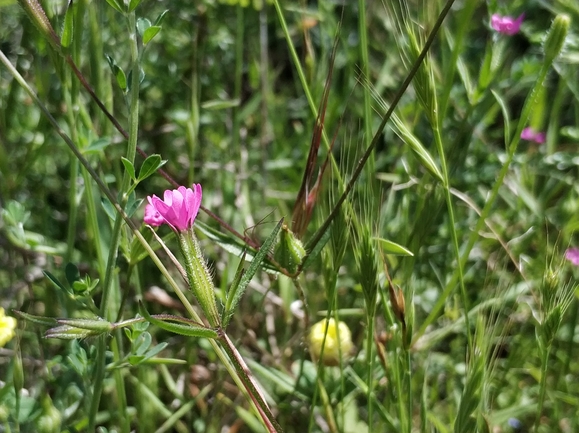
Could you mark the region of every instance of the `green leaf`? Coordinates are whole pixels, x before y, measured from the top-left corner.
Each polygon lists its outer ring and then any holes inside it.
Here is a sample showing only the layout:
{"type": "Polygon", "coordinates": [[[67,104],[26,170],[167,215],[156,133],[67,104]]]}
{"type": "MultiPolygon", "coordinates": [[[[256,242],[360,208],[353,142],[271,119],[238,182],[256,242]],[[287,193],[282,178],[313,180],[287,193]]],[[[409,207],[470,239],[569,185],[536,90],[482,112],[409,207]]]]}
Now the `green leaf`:
{"type": "Polygon", "coordinates": [[[151,27],[151,21],[145,18],[139,18],[137,21],[136,25],[138,33],[143,37],[144,34],[147,29],[151,27]]]}
{"type": "Polygon", "coordinates": [[[151,154],[153,155],[148,156],[143,163],[140,168],[137,180],[141,181],[145,179],[153,174],[162,166],[168,161],[162,160],[160,155],[156,154],[151,154]]]}
{"type": "Polygon", "coordinates": [[[155,356],[168,346],[168,343],[163,342],[149,349],[146,353],[138,355],[133,355],[129,356],[128,360],[131,365],[135,365],[143,363],[155,356]]]}
{"type": "Polygon", "coordinates": [[[262,245],[249,266],[246,272],[242,272],[238,269],[234,283],[237,279],[237,275],[241,273],[238,282],[238,284],[232,285],[227,295],[223,312],[223,327],[227,326],[228,323],[247,286],[260,267],[276,240],[277,235],[281,228],[283,223],[283,219],[278,222],[278,223],[272,232],[262,245]]]}
{"type": "Polygon", "coordinates": [[[52,274],[48,271],[43,271],[43,273],[56,288],[70,294],[72,294],[72,292],[67,288],[52,274]]]}
{"type": "Polygon", "coordinates": [[[105,137],[101,137],[91,142],[88,147],[87,147],[82,150],[83,154],[88,155],[100,153],[102,151],[110,144],[111,144],[111,140],[109,138],[105,137]]]}
{"type": "Polygon", "coordinates": [[[128,11],[131,12],[135,10],[141,2],[141,0],[130,0],[129,7],[128,11]]]}
{"type": "Polygon", "coordinates": [[[162,329],[181,335],[193,337],[208,338],[218,338],[218,334],[214,329],[208,328],[195,322],[189,320],[181,317],[168,315],[163,315],[162,319],[150,315],[141,303],[139,305],[140,312],[146,320],[162,329]],[[181,322],[179,323],[172,323],[174,322],[181,322]]]}
{"type": "Polygon", "coordinates": [[[127,216],[131,217],[140,206],[143,200],[143,199],[139,198],[137,199],[134,191],[133,190],[129,196],[125,210],[127,216]]]}
{"type": "Polygon", "coordinates": [[[125,13],[124,6],[123,2],[119,0],[106,0],[109,5],[119,12],[123,14],[125,13]]]}
{"type": "Polygon", "coordinates": [[[136,355],[143,355],[149,348],[152,342],[152,338],[149,332],[144,332],[135,340],[134,345],[134,350],[136,355]]]}
{"type": "Polygon", "coordinates": [[[143,44],[145,45],[149,43],[160,31],[161,30],[161,26],[151,26],[144,31],[143,36],[143,44]]]}
{"type": "Polygon", "coordinates": [[[102,197],[101,202],[102,205],[105,212],[109,218],[113,221],[115,220],[116,210],[112,203],[106,197],[102,197]]]}
{"type": "Polygon", "coordinates": [[[68,262],[65,268],[65,275],[68,282],[71,286],[76,281],[80,280],[80,274],[77,266],[73,263],[68,262]]]}
{"type": "Polygon", "coordinates": [[[379,242],[383,249],[384,253],[388,254],[397,255],[410,256],[414,256],[412,252],[406,248],[398,244],[388,240],[381,238],[374,237],[373,239],[379,242]]]}
{"type": "MultiPolygon", "coordinates": [[[[211,240],[218,244],[221,247],[228,252],[237,256],[244,256],[246,260],[252,260],[256,253],[254,249],[250,248],[239,239],[218,231],[197,219],[195,222],[195,227],[211,240]]],[[[266,258],[263,263],[263,269],[274,272],[279,272],[279,270],[266,258]]]]}
{"type": "Polygon", "coordinates": [[[136,180],[135,173],[135,169],[133,164],[131,161],[124,157],[121,157],[121,160],[123,164],[125,167],[126,172],[128,173],[132,180],[136,180]]]}
{"type": "Polygon", "coordinates": [[[67,48],[71,46],[73,42],[74,36],[74,18],[76,7],[72,0],[70,0],[65,14],[63,30],[61,39],[61,43],[62,47],[67,48]]]}
{"type": "Polygon", "coordinates": [[[170,10],[166,9],[158,16],[154,23],[154,26],[160,26],[165,16],[169,11],[170,10]]]}
{"type": "Polygon", "coordinates": [[[510,116],[508,108],[505,102],[499,94],[495,91],[491,89],[492,93],[500,107],[503,114],[504,122],[504,134],[505,148],[507,151],[511,141],[511,135],[510,116]]]}
{"type": "MultiPolygon", "coordinates": [[[[127,92],[130,91],[132,80],[132,70],[130,70],[127,79],[127,92]]],[[[142,83],[145,77],[145,74],[143,69],[141,68],[139,68],[139,83],[142,83]]]]}
{"type": "Polygon", "coordinates": [[[121,90],[126,91],[128,86],[127,78],[123,70],[116,63],[114,59],[110,56],[106,54],[106,57],[112,72],[121,90]]]}
{"type": "Polygon", "coordinates": [[[120,67],[116,66],[115,67],[114,73],[117,83],[122,91],[126,91],[128,86],[126,76],[124,72],[120,67]]]}

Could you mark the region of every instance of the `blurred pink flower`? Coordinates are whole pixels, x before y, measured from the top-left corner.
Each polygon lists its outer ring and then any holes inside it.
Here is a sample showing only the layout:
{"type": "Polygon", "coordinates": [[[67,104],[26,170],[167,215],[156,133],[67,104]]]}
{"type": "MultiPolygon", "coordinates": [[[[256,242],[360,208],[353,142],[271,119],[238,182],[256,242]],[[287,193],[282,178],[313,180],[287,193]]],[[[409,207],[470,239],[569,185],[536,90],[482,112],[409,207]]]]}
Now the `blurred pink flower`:
{"type": "Polygon", "coordinates": [[[491,18],[491,25],[494,30],[500,33],[508,35],[513,35],[519,32],[522,22],[524,18],[524,13],[515,19],[509,16],[501,16],[497,14],[493,14],[491,18]]]}
{"type": "Polygon", "coordinates": [[[545,143],[546,139],[546,134],[543,132],[539,132],[535,134],[535,136],[534,141],[539,144],[541,144],[545,143]]]}
{"type": "Polygon", "coordinates": [[[162,225],[165,221],[161,214],[157,211],[153,205],[147,204],[145,208],[144,218],[144,222],[152,226],[158,226],[162,225]]]}
{"type": "Polygon", "coordinates": [[[532,141],[538,144],[543,144],[546,140],[546,136],[544,132],[536,132],[530,127],[525,127],[521,133],[521,139],[525,140],[532,141]]]}
{"type": "Polygon", "coordinates": [[[166,190],[164,193],[164,201],[155,195],[147,197],[149,203],[152,208],[149,212],[145,211],[145,222],[152,225],[153,218],[158,222],[157,216],[152,214],[152,210],[156,211],[163,220],[157,225],[164,223],[169,224],[175,231],[184,231],[188,229],[192,226],[197,215],[200,207],[202,196],[202,189],[200,184],[193,184],[191,188],[186,188],[182,186],[175,190],[166,190]]]}
{"type": "Polygon", "coordinates": [[[579,249],[577,248],[570,248],[566,250],[565,254],[565,258],[570,261],[573,265],[578,266],[579,266],[579,249]]]}

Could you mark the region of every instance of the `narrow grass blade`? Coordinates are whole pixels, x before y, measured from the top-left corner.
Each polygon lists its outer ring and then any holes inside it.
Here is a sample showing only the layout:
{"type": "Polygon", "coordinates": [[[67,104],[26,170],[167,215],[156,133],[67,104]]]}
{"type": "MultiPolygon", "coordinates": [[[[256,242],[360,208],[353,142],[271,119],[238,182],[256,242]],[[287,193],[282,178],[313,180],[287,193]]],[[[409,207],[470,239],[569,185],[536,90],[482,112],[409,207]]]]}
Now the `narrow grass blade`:
{"type": "Polygon", "coordinates": [[[262,264],[277,238],[277,235],[283,223],[283,219],[278,222],[278,223],[272,232],[263,244],[257,253],[246,271],[240,275],[239,280],[237,278],[241,271],[238,269],[234,283],[237,281],[237,284],[233,285],[228,292],[223,315],[224,319],[223,327],[225,327],[229,321],[247,286],[262,264]]]}
{"type": "Polygon", "coordinates": [[[209,338],[217,338],[218,334],[217,331],[199,324],[193,321],[181,317],[169,315],[151,316],[141,303],[140,306],[139,311],[146,319],[146,320],[162,329],[181,335],[192,337],[209,338]]]}

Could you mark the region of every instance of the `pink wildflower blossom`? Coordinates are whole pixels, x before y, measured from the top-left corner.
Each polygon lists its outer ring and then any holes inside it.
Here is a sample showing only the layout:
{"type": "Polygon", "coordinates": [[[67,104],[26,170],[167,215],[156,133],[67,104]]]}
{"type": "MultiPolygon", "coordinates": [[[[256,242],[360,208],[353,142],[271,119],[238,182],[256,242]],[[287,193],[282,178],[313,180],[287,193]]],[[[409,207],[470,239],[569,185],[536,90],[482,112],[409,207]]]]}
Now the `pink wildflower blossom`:
{"type": "Polygon", "coordinates": [[[544,132],[536,132],[530,127],[525,127],[521,133],[521,139],[529,141],[532,141],[538,144],[543,144],[546,140],[546,136],[544,132]]]}
{"type": "Polygon", "coordinates": [[[579,249],[577,248],[570,248],[566,250],[565,257],[568,260],[575,266],[579,266],[579,249]]]}
{"type": "Polygon", "coordinates": [[[182,186],[175,190],[166,190],[164,193],[164,201],[155,195],[146,197],[152,209],[149,208],[149,214],[145,209],[145,222],[152,225],[159,225],[166,222],[173,229],[177,231],[184,231],[188,229],[192,226],[197,215],[200,207],[202,196],[202,189],[200,184],[193,184],[191,188],[186,188],[182,186]],[[152,223],[155,216],[155,222],[160,221],[152,212],[153,210],[157,212],[162,220],[157,224],[152,223]]]}
{"type": "Polygon", "coordinates": [[[491,18],[491,25],[494,30],[500,33],[508,35],[513,35],[519,32],[522,22],[524,18],[524,13],[515,19],[509,16],[501,16],[497,14],[493,14],[491,18]]]}
{"type": "Polygon", "coordinates": [[[147,204],[145,208],[144,218],[144,222],[152,226],[159,226],[163,224],[165,220],[159,212],[151,204],[147,204]]]}

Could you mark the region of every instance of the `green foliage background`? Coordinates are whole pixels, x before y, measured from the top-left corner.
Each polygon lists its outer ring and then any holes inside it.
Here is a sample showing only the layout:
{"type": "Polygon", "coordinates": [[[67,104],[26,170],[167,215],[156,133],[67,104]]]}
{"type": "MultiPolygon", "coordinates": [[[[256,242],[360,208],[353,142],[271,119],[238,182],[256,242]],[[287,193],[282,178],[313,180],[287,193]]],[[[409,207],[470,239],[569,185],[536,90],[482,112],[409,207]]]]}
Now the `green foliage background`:
{"type": "MultiPolygon", "coordinates": [[[[576,268],[564,258],[566,249],[575,246],[579,217],[577,145],[579,141],[579,8],[574,0],[534,1],[456,1],[434,39],[427,56],[383,132],[378,125],[424,45],[445,5],[444,1],[338,2],[328,0],[270,2],[164,1],[143,0],[132,13],[121,14],[108,2],[40,2],[59,38],[70,31],[72,43],[59,54],[18,3],[0,0],[0,48],[110,190],[122,197],[127,143],[83,89],[64,59],[69,54],[106,107],[126,130],[138,120],[138,146],[148,154],[161,154],[166,172],[180,185],[203,184],[203,205],[254,244],[261,244],[281,217],[290,225],[320,110],[326,115],[311,188],[329,152],[333,156],[320,181],[313,218],[301,240],[307,245],[319,232],[376,133],[375,149],[330,227],[326,246],[295,282],[281,274],[260,272],[248,288],[227,330],[265,391],[279,423],[287,432],[442,431],[577,431],[579,427],[576,268]],[[307,346],[307,325],[328,316],[339,318],[351,328],[355,350],[338,367],[311,362],[307,346]],[[161,30],[146,44],[138,37],[140,81],[137,117],[130,94],[133,21],[142,31],[160,17],[161,30]],[[488,25],[493,13],[525,17],[520,34],[500,35],[488,25]],[[544,41],[554,18],[564,13],[570,22],[561,54],[544,41]],[[546,144],[518,140],[525,126],[546,132],[546,144]],[[387,274],[405,301],[402,313],[389,292],[387,274]],[[325,111],[322,104],[326,82],[329,90],[325,111]]],[[[0,304],[9,312],[14,309],[42,317],[93,318],[99,315],[107,266],[113,270],[108,320],[119,322],[136,316],[140,300],[151,313],[186,314],[161,273],[123,224],[119,258],[112,264],[105,263],[116,232],[106,198],[32,99],[3,64],[0,73],[0,304]]],[[[140,322],[108,337],[102,397],[95,420],[101,431],[265,431],[239,389],[233,384],[206,339],[186,338],[140,322]]],[[[98,362],[96,337],[67,341],[42,338],[48,326],[19,319],[18,337],[0,352],[0,424],[4,431],[87,431],[98,362]]],[[[238,239],[203,212],[198,220],[222,234],[218,243],[206,230],[198,232],[222,300],[238,269],[241,254],[231,252],[238,239]]],[[[137,184],[130,203],[173,187],[157,174],[137,184]]],[[[140,226],[144,204],[130,216],[173,274],[178,273],[147,228],[140,226]]],[[[158,233],[175,253],[178,244],[165,226],[158,233]]]]}

